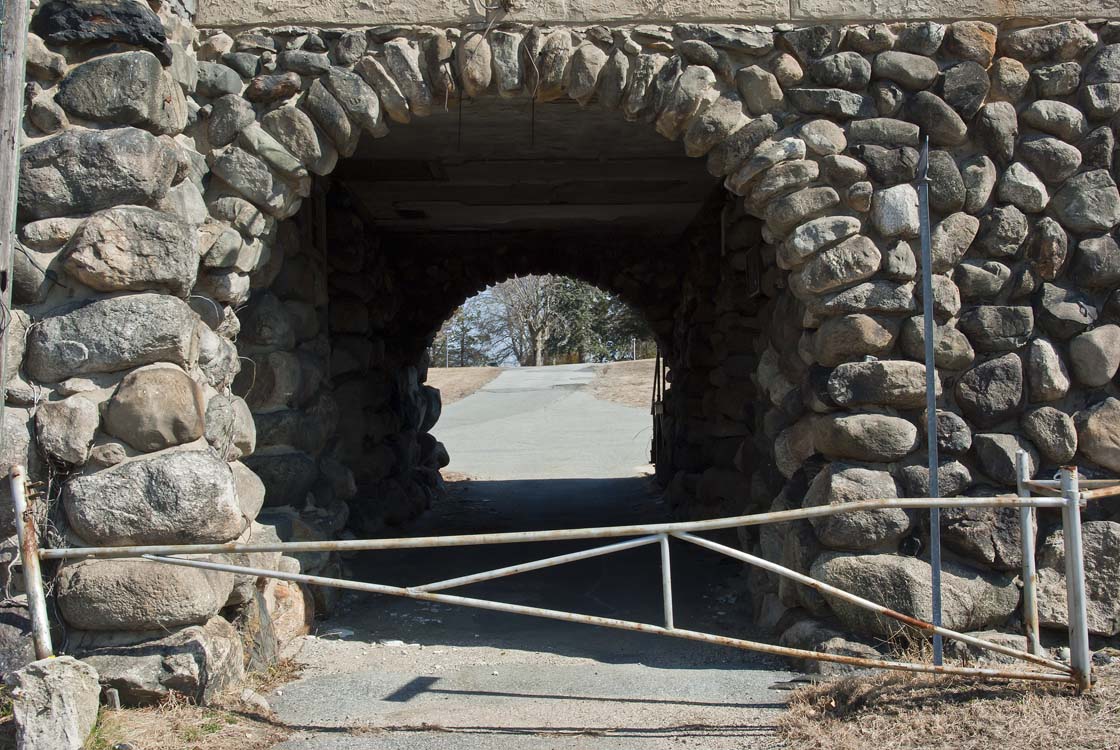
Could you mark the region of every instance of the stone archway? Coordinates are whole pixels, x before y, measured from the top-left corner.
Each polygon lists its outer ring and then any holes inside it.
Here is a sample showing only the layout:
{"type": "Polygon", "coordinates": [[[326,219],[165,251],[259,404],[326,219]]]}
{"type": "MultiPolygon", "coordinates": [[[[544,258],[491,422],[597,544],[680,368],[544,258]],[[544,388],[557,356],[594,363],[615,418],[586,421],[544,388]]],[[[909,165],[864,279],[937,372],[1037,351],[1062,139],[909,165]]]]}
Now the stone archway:
{"type": "MultiPolygon", "coordinates": [[[[672,318],[671,343],[681,376],[669,395],[680,430],[670,494],[686,513],[705,513],[925,492],[921,437],[923,368],[915,286],[917,144],[930,136],[942,451],[942,487],[957,494],[1013,482],[1011,455],[1022,445],[1039,468],[1071,460],[1117,471],[1113,428],[1120,338],[1115,301],[1120,252],[1111,234],[1120,217],[1109,120],[1120,108],[1114,25],[1074,21],[1035,26],[965,21],[783,28],[703,25],[555,28],[498,25],[486,32],[408,26],[342,30],[292,28],[202,33],[171,13],[161,18],[138,6],[94,28],[80,5],[57,0],[42,7],[32,24],[27,131],[20,194],[20,238],[6,418],[9,459],[49,466],[60,483],[70,532],[93,544],[227,540],[271,531],[251,525],[265,500],[259,472],[270,452],[254,450],[263,431],[232,387],[242,356],[261,355],[251,379],[257,392],[310,405],[328,380],[333,352],[320,335],[330,284],[307,223],[293,222],[317,175],[328,175],[365,132],[375,138],[457,96],[566,97],[646,122],[706,164],[742,202],[697,235],[672,318]],[[265,313],[280,307],[290,319],[281,342],[265,313]]],[[[251,582],[117,561],[77,563],[60,573],[58,604],[70,626],[145,641],[155,629],[181,629],[175,638],[205,642],[215,661],[236,662],[228,625],[216,612],[251,595],[251,582]]],[[[771,530],[742,542],[797,568],[922,616],[927,563],[899,551],[922,547],[923,523],[903,513],[883,512],[771,530]]],[[[999,511],[945,516],[951,627],[970,630],[1002,623],[1016,609],[1014,533],[999,511]]],[[[879,623],[758,575],[762,618],[774,627],[810,613],[865,632],[881,632],[879,623]]],[[[390,390],[409,429],[420,433],[432,404],[421,387],[422,362],[399,360],[390,390]]],[[[355,490],[346,466],[314,467],[340,499],[355,490]]],[[[299,419],[269,425],[269,435],[299,428],[299,419]]]]}

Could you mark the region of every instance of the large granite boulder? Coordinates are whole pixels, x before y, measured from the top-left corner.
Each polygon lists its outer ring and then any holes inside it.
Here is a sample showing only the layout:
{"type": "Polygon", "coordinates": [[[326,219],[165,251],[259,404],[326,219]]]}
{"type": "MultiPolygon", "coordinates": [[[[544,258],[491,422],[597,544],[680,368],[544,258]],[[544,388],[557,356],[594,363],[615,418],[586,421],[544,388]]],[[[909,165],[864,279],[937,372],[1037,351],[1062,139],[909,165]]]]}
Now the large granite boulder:
{"type": "Polygon", "coordinates": [[[98,545],[221,543],[235,539],[248,526],[239,506],[232,470],[212,450],[169,451],[124,462],[98,472],[76,477],[65,483],[64,502],[71,529],[86,541],[98,545]]]}
{"type": "MultiPolygon", "coordinates": [[[[1114,636],[1120,634],[1120,559],[1120,523],[1105,521],[1087,521],[1082,524],[1083,551],[1086,582],[1088,628],[1091,633],[1103,636],[1114,636]]],[[[1065,560],[1063,532],[1059,529],[1049,534],[1040,546],[1038,553],[1038,596],[1039,624],[1045,627],[1068,628],[1068,611],[1066,598],[1065,560]]]]}
{"type": "Polygon", "coordinates": [[[52,383],[74,376],[116,371],[161,361],[190,368],[198,358],[198,316],[184,301],[165,295],[146,293],[95,300],[61,307],[51,311],[31,329],[28,340],[25,368],[35,380],[52,383]]]}
{"type": "Polygon", "coordinates": [[[70,650],[96,669],[104,686],[117,689],[123,705],[137,706],[155,703],[174,693],[203,705],[209,704],[225,690],[239,685],[244,679],[242,642],[233,626],[221,617],[215,616],[203,623],[169,633],[163,631],[127,632],[74,631],[70,635],[70,650]]]}
{"type": "MultiPolygon", "coordinates": [[[[855,550],[879,548],[893,544],[903,537],[910,526],[910,518],[902,508],[848,512],[809,519],[822,544],[833,548],[855,550]]],[[[897,485],[891,475],[885,471],[837,462],[833,462],[820,472],[810,485],[805,497],[804,508],[874,499],[893,499],[898,497],[897,485]]]]}
{"type": "Polygon", "coordinates": [[[173,215],[138,206],[121,206],[100,211],[86,220],[64,248],[63,266],[69,274],[91,288],[105,292],[130,291],[164,291],[185,298],[195,283],[199,265],[196,228],[173,215]]]}
{"type": "Polygon", "coordinates": [[[21,159],[19,190],[19,210],[21,215],[34,219],[81,214],[123,204],[149,205],[166,195],[178,170],[178,159],[173,149],[155,136],[143,130],[128,127],[111,130],[70,130],[24,148],[21,159]]]}
{"type": "Polygon", "coordinates": [[[227,601],[234,584],[234,575],[135,559],[86,560],[64,566],[57,577],[58,602],[62,616],[70,626],[79,629],[105,631],[149,631],[202,623],[215,615],[227,601]]]}
{"type": "MultiPolygon", "coordinates": [[[[896,611],[927,621],[932,619],[931,568],[927,560],[890,554],[861,554],[830,552],[820,555],[812,567],[812,576],[818,580],[881,604],[896,611]]],[[[1011,578],[975,569],[951,560],[944,560],[942,578],[942,621],[945,627],[960,631],[979,630],[999,626],[1015,611],[1019,602],[1019,591],[1011,578]]],[[[853,630],[889,638],[902,626],[899,622],[826,595],[834,611],[844,625],[853,630]]]]}
{"type": "Polygon", "coordinates": [[[83,750],[97,720],[100,692],[97,672],[89,665],[67,655],[39,660],[8,676],[6,682],[12,696],[12,710],[16,731],[16,746],[22,749],[83,750]]]}

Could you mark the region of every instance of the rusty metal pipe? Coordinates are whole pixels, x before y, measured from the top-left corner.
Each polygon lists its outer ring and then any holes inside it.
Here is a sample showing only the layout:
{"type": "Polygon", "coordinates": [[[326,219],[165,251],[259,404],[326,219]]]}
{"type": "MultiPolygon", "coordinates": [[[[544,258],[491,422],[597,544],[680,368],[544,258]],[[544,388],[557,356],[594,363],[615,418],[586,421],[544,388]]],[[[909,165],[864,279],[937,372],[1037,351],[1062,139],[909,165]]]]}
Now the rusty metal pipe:
{"type": "Polygon", "coordinates": [[[45,598],[38,542],[38,530],[33,510],[26,496],[26,478],[24,466],[18,465],[12,467],[10,475],[10,487],[16,528],[19,545],[24,588],[27,595],[34,647],[37,660],[54,656],[45,598]]]}
{"type": "Polygon", "coordinates": [[[418,591],[407,588],[208,562],[202,560],[150,555],[143,555],[144,559],[174,565],[333,587],[482,609],[661,635],[749,650],[790,658],[820,660],[862,667],[940,674],[1069,683],[1073,680],[1066,674],[960,667],[946,667],[846,656],[785,647],[689,630],[663,627],[644,623],[485,600],[440,593],[418,591]]]}
{"type": "Polygon", "coordinates": [[[1024,486],[1028,489],[1038,492],[1049,497],[1062,497],[1061,488],[1056,488],[1048,484],[1045,484],[1029,479],[1024,482],[1024,486]]]}
{"type": "Polygon", "coordinates": [[[1080,498],[1083,500],[1098,499],[1120,495],[1120,485],[1113,485],[1111,486],[1099,486],[1098,488],[1080,492],[1080,498]]]}
{"type": "Polygon", "coordinates": [[[822,593],[845,601],[878,614],[898,621],[926,633],[934,633],[982,648],[1014,657],[1021,660],[1065,672],[1071,671],[1068,665],[1040,656],[1007,647],[977,638],[909,616],[764,559],[688,533],[675,533],[673,536],[728,556],[757,566],[774,573],[794,580],[822,593]]]}
{"type": "Polygon", "coordinates": [[[40,551],[41,559],[100,559],[157,555],[242,553],[279,551],[287,553],[427,548],[606,538],[667,533],[708,531],[829,516],[842,513],[892,508],[910,509],[964,507],[1047,507],[1060,508],[1065,505],[1062,499],[1038,498],[1024,501],[1014,495],[941,499],[921,498],[895,499],[877,499],[708,520],[653,524],[554,530],[442,536],[252,544],[237,543],[170,545],[139,545],[49,549],[40,551]]]}

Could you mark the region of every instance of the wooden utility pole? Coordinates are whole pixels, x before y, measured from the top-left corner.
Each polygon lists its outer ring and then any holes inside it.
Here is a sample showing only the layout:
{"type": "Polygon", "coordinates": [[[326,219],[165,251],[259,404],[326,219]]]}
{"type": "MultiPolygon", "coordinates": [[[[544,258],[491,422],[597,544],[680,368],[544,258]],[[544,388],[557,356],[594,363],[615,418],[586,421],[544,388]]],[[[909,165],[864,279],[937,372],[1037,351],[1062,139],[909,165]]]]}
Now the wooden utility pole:
{"type": "MultiPolygon", "coordinates": [[[[20,138],[23,113],[24,89],[25,51],[30,12],[28,0],[0,0],[0,99],[0,306],[0,425],[3,420],[3,406],[6,399],[7,341],[8,329],[11,321],[12,277],[12,258],[15,247],[15,230],[20,158],[20,138]]],[[[3,451],[3,430],[0,430],[0,451],[3,451]]]]}
{"type": "Polygon", "coordinates": [[[25,49],[30,13],[27,0],[0,0],[2,23],[0,27],[0,228],[0,273],[5,274],[4,294],[6,302],[10,294],[11,281],[10,274],[14,240],[20,154],[20,135],[23,112],[24,90],[25,49]]]}

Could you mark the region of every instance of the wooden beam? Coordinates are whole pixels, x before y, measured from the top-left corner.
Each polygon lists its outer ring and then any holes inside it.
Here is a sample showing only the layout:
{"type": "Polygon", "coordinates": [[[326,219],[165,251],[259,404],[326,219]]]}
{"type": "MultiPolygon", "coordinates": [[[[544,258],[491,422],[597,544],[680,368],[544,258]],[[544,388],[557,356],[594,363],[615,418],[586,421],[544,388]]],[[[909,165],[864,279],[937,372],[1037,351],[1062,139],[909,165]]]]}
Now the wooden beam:
{"type": "Polygon", "coordinates": [[[20,152],[20,136],[23,113],[24,91],[25,48],[30,12],[27,0],[0,0],[0,23],[0,135],[0,273],[4,274],[4,302],[6,307],[10,302],[11,286],[10,271],[12,254],[14,250],[20,152]]]}
{"type": "MultiPolygon", "coordinates": [[[[7,382],[7,338],[11,320],[12,280],[12,257],[15,247],[15,232],[20,156],[21,128],[23,115],[25,55],[26,38],[30,15],[28,0],[0,0],[0,111],[0,306],[0,418],[2,422],[7,382]]],[[[0,453],[4,448],[4,437],[0,430],[0,453]]]]}

